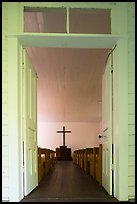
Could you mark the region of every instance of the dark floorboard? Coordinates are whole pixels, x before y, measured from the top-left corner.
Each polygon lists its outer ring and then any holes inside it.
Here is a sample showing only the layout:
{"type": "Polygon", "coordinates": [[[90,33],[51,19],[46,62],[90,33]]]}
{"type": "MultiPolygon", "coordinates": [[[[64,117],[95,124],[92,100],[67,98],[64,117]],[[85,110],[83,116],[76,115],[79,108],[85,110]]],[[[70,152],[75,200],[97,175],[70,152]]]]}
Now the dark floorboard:
{"type": "Polygon", "coordinates": [[[28,196],[24,198],[21,202],[118,202],[118,200],[108,195],[108,194],[104,189],[104,188],[99,186],[97,182],[91,177],[84,172],[81,168],[77,166],[71,161],[57,161],[51,172],[46,176],[43,179],[39,186],[31,192],[28,196]]]}

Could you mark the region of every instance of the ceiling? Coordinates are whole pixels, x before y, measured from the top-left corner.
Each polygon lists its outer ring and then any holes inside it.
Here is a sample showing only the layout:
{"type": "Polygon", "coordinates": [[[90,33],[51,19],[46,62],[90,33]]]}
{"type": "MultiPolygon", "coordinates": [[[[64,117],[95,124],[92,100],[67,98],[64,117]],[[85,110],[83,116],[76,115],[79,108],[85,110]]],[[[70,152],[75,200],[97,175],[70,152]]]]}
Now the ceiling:
{"type": "MultiPolygon", "coordinates": [[[[102,49],[58,48],[48,48],[32,47],[27,49],[30,57],[38,76],[37,82],[38,116],[38,121],[49,122],[100,122],[101,118],[101,108],[102,76],[105,66],[105,64],[109,50],[110,49],[102,49]]],[[[72,32],[81,32],[86,30],[86,33],[110,33],[109,12],[93,12],[91,16],[90,16],[88,11],[86,14],[82,14],[78,11],[72,11],[71,20],[71,25],[70,27],[72,32]],[[88,18],[91,23],[92,21],[90,28],[85,26],[85,17],[89,25],[88,18]],[[78,19],[81,19],[81,24],[76,23],[78,19]],[[97,26],[94,25],[96,21],[97,26]],[[105,26],[102,27],[103,23],[105,26]]],[[[46,16],[45,12],[25,12],[25,32],[51,32],[55,31],[60,32],[66,32],[63,22],[64,13],[62,11],[57,13],[52,12],[46,16]],[[56,26],[57,22],[56,21],[58,18],[58,26],[56,26]],[[53,16],[56,20],[54,22],[53,16]],[[52,17],[49,18],[50,14],[52,17]],[[52,25],[52,30],[51,27],[51,23],[52,25]]]]}

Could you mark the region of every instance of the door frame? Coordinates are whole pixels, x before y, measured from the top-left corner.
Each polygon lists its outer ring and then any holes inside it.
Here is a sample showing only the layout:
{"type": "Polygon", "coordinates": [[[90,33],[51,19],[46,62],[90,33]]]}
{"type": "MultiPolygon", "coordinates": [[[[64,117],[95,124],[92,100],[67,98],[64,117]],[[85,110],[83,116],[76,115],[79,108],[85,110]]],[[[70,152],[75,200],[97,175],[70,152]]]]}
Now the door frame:
{"type": "MultiPolygon", "coordinates": [[[[117,48],[118,67],[123,67],[126,69],[118,69],[114,72],[114,77],[113,84],[114,82],[113,88],[118,84],[117,89],[114,89],[114,113],[116,110],[116,114],[114,114],[114,134],[113,132],[114,138],[114,161],[115,165],[114,176],[114,195],[117,199],[124,200],[120,196],[120,182],[123,187],[123,180],[124,180],[127,198],[123,198],[128,200],[128,194],[127,190],[128,186],[128,170],[126,171],[128,164],[128,141],[126,138],[128,138],[128,131],[126,127],[128,127],[128,95],[122,91],[124,87],[128,87],[128,80],[127,57],[127,42],[126,38],[116,41],[118,49],[117,48]],[[121,152],[125,152],[125,161],[123,164],[123,156],[121,156],[121,152]],[[119,135],[127,135],[124,140],[124,143],[123,142],[123,137],[119,137],[119,135]],[[123,166],[125,170],[125,178],[123,179],[123,166]],[[122,104],[122,101],[127,101],[125,105],[122,104]],[[119,106],[118,112],[116,109],[116,106],[119,106]],[[118,79],[115,76],[115,74],[119,76],[118,79]],[[117,97],[117,91],[120,92],[117,97]],[[119,123],[116,123],[120,117],[119,123]],[[122,165],[119,164],[122,160],[122,165]],[[122,55],[122,59],[126,60],[120,60],[122,55]],[[124,147],[122,144],[122,142],[125,145],[124,147]],[[122,71],[122,70],[124,71],[124,75],[122,71]],[[118,104],[116,103],[118,99],[118,104]],[[123,81],[121,80],[123,77],[123,81]],[[121,145],[119,149],[119,145],[121,145]]],[[[9,127],[9,135],[10,147],[16,144],[12,137],[13,133],[13,126],[15,126],[12,121],[16,121],[17,128],[18,132],[16,132],[16,143],[17,145],[15,149],[18,154],[18,159],[16,163],[16,170],[11,163],[13,156],[13,149],[9,147],[9,164],[11,168],[10,175],[14,173],[14,175],[18,168],[18,177],[17,182],[19,186],[19,190],[18,194],[21,199],[23,198],[23,179],[21,173],[23,171],[22,162],[23,154],[22,156],[22,138],[19,138],[18,137],[19,132],[21,136],[22,137],[21,131],[20,126],[21,128],[21,122],[20,125],[17,118],[13,120],[17,113],[19,117],[20,113],[21,115],[20,110],[21,106],[20,101],[21,100],[20,95],[21,87],[20,85],[21,73],[18,69],[18,63],[21,63],[21,60],[19,60],[14,71],[12,71],[12,74],[9,74],[9,96],[10,94],[9,102],[10,100],[9,107],[10,108],[9,115],[10,120],[9,127]],[[17,100],[19,102],[20,106],[18,110],[16,110],[16,114],[11,110],[14,102],[18,108],[17,100]],[[15,92],[13,93],[10,88],[13,87],[13,82],[15,79],[16,88],[14,84],[15,92]],[[11,104],[11,97],[13,102],[11,104]],[[19,149],[21,149],[21,151],[19,154],[19,149]]],[[[16,49],[15,55],[13,59],[18,59],[18,53],[20,53],[19,49],[21,49],[19,44],[18,37],[9,38],[9,42],[12,42],[9,46],[9,53],[11,49],[11,45],[15,41],[16,45],[14,50],[16,49]]],[[[11,67],[11,63],[12,60],[10,54],[8,57],[9,67],[11,67]]],[[[9,182],[13,182],[12,178],[9,182]]],[[[10,194],[12,200],[12,194],[10,194]]],[[[123,192],[124,196],[126,194],[123,192]]],[[[11,70],[8,71],[11,73],[11,70]]],[[[114,69],[115,71],[115,64],[114,69]]],[[[13,53],[13,48],[12,51],[13,53]]]]}
{"type": "MultiPolygon", "coordinates": [[[[8,42],[8,102],[8,124],[9,146],[9,201],[19,202],[24,196],[23,189],[23,155],[21,125],[21,111],[22,107],[20,91],[21,91],[21,70],[20,72],[22,66],[21,61],[21,51],[23,44],[21,42],[20,35],[13,35],[13,31],[12,24],[14,18],[16,23],[16,15],[12,16],[11,8],[9,9],[8,18],[10,15],[9,26],[9,31],[10,35],[7,36],[8,42]],[[13,158],[17,158],[13,162],[13,158]]],[[[113,82],[114,88],[114,146],[115,155],[114,160],[116,164],[114,174],[114,195],[118,200],[122,201],[128,201],[128,91],[122,91],[124,90],[128,90],[128,40],[123,34],[118,41],[117,43],[117,38],[115,42],[117,44],[117,51],[115,55],[117,59],[116,62],[114,59],[114,67],[116,64],[118,68],[114,72],[114,78],[113,82]],[[123,173],[123,168],[124,170],[124,176],[123,173]]],[[[98,40],[101,39],[101,35],[91,35],[91,39],[96,36],[98,40]]],[[[25,40],[27,44],[27,37],[25,33],[22,34],[24,40],[25,40]]],[[[117,12],[114,8],[112,12],[115,18],[117,14],[117,12]]],[[[113,22],[112,33],[116,26],[114,22],[113,22]]],[[[109,39],[113,38],[113,35],[109,35],[109,38],[109,39]]],[[[10,5],[13,9],[16,4],[10,5]]],[[[66,34],[66,40],[69,36],[69,34],[66,34]]],[[[117,18],[122,14],[119,12],[117,18]]],[[[19,10],[23,12],[23,7],[19,10]]],[[[121,28],[121,30],[125,31],[125,28],[121,28]]],[[[36,34],[38,38],[41,35],[36,34]]],[[[21,19],[23,23],[23,16],[21,19]]],[[[21,30],[21,24],[19,24],[20,28],[21,30]]],[[[77,37],[79,36],[76,34],[74,35],[77,37]]],[[[63,34],[57,34],[61,36],[63,34]]],[[[119,7],[120,12],[121,7],[119,7]]],[[[17,33],[15,28],[15,33],[17,33]]],[[[53,37],[55,37],[53,33],[53,37]]],[[[107,37],[108,35],[104,35],[107,37]]]]}

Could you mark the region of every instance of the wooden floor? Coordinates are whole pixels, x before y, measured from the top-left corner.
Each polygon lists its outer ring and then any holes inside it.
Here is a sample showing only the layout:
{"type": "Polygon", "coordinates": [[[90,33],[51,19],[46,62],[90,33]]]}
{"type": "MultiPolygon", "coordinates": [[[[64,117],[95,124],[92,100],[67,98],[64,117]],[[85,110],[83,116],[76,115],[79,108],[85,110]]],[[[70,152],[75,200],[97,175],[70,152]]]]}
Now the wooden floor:
{"type": "Polygon", "coordinates": [[[38,187],[31,192],[28,196],[24,198],[21,202],[118,202],[116,199],[108,195],[106,191],[105,191],[103,187],[99,187],[98,183],[77,166],[71,161],[57,161],[51,172],[44,178],[38,187]]]}

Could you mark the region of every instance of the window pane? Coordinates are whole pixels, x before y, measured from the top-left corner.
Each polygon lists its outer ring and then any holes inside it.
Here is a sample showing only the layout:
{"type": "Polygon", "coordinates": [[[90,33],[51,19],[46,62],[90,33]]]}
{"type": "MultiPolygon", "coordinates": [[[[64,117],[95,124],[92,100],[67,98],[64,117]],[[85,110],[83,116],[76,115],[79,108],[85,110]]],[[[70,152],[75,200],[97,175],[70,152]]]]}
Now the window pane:
{"type": "Polygon", "coordinates": [[[111,22],[110,13],[110,9],[70,9],[69,13],[70,19],[70,33],[79,33],[96,34],[110,34],[111,32],[111,22]]]}
{"type": "Polygon", "coordinates": [[[36,9],[32,9],[32,12],[30,9],[26,9],[24,13],[24,32],[29,32],[46,33],[66,33],[66,9],[58,8],[44,8],[44,10],[39,9],[38,8],[36,12],[36,9]]]}

